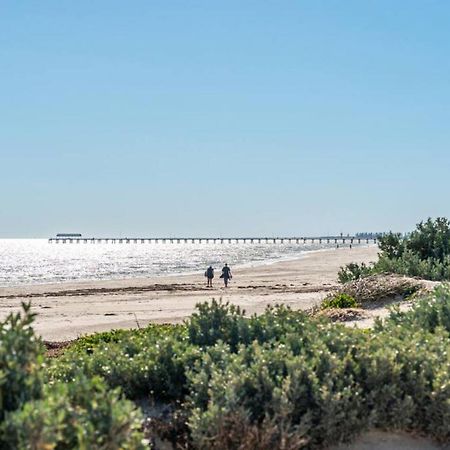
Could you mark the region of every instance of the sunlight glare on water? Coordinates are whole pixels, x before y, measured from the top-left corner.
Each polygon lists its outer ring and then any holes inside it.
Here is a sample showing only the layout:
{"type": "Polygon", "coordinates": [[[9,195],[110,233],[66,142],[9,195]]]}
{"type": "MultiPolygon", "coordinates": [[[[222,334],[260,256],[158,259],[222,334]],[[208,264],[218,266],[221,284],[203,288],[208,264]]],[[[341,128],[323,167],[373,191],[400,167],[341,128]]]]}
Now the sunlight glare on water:
{"type": "Polygon", "coordinates": [[[335,247],[334,240],[331,244],[291,243],[227,243],[190,243],[140,243],[79,243],[50,243],[45,239],[0,239],[0,286],[12,286],[24,284],[63,282],[64,281],[114,279],[177,274],[197,272],[204,269],[211,264],[217,268],[226,262],[233,266],[247,264],[261,264],[283,259],[300,257],[304,252],[335,247]]]}

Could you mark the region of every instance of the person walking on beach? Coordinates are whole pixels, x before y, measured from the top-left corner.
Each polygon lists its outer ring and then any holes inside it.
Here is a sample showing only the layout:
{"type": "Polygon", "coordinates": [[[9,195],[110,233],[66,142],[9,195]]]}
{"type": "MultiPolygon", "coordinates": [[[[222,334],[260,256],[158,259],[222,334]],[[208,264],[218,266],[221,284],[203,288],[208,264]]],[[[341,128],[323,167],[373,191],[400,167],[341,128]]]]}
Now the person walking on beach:
{"type": "Polygon", "coordinates": [[[228,281],[232,278],[231,270],[228,266],[226,262],[224,266],[222,269],[222,273],[221,278],[223,278],[225,287],[229,286],[228,285],[228,281]]]}
{"type": "Polygon", "coordinates": [[[212,287],[212,281],[214,277],[214,270],[212,266],[209,266],[206,271],[205,274],[206,279],[207,277],[207,287],[212,287]]]}

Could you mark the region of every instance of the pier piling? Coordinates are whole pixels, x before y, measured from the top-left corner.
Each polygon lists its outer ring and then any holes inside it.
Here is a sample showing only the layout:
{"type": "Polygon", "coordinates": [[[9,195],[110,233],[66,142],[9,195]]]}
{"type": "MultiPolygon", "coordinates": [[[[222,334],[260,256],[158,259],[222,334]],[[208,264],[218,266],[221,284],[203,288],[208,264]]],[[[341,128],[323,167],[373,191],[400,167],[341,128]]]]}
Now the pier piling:
{"type": "Polygon", "coordinates": [[[339,243],[352,245],[357,242],[360,245],[363,241],[367,244],[374,243],[378,243],[376,238],[364,238],[352,236],[330,236],[308,237],[258,237],[219,237],[197,237],[147,238],[127,238],[95,237],[89,238],[61,236],[48,238],[48,244],[78,244],[82,243],[101,244],[105,243],[108,244],[124,243],[129,244],[145,243],[164,244],[168,243],[172,244],[189,243],[207,244],[220,242],[222,244],[226,242],[229,244],[236,243],[252,244],[271,243],[291,244],[294,243],[299,244],[302,240],[304,245],[309,242],[313,244],[317,242],[321,244],[326,241],[327,245],[333,242],[337,245],[339,243]]]}

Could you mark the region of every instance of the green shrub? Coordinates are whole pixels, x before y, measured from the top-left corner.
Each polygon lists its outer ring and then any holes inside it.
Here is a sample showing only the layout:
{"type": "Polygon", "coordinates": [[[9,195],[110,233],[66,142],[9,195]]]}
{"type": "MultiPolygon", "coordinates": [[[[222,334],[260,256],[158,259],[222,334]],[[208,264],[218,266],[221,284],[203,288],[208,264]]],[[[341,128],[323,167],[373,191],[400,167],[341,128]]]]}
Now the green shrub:
{"type": "Polygon", "coordinates": [[[186,390],[185,367],[197,358],[198,348],[190,345],[186,337],[185,328],[178,327],[174,329],[152,327],[144,331],[140,330],[125,335],[118,341],[99,341],[94,343],[90,340],[89,345],[81,343],[67,349],[62,356],[51,363],[47,371],[47,380],[52,381],[70,381],[80,370],[89,377],[100,376],[104,379],[110,388],[120,387],[128,398],[133,399],[149,396],[159,400],[171,400],[181,398],[186,390]]]}
{"type": "Polygon", "coordinates": [[[430,218],[425,222],[419,223],[414,231],[406,238],[404,243],[407,249],[416,254],[423,260],[430,258],[443,262],[450,254],[450,223],[448,219],[440,217],[434,220],[430,218]]]}
{"type": "MultiPolygon", "coordinates": [[[[433,293],[427,295],[417,300],[412,309],[406,312],[402,311],[398,307],[392,309],[391,313],[387,319],[385,325],[391,328],[408,329],[419,329],[433,333],[438,329],[445,330],[450,338],[450,284],[444,284],[436,288],[433,293]]],[[[376,328],[377,332],[380,329],[376,328]]]]}
{"type": "Polygon", "coordinates": [[[5,413],[18,409],[27,401],[40,397],[42,388],[42,376],[41,365],[43,361],[44,348],[41,342],[35,335],[31,327],[34,316],[30,310],[30,304],[23,304],[23,315],[19,313],[10,314],[0,325],[0,423],[4,418],[5,413]]]}
{"type": "Polygon", "coordinates": [[[373,266],[368,266],[364,263],[359,264],[357,263],[350,263],[343,267],[341,267],[338,273],[338,281],[342,284],[362,278],[370,275],[374,273],[373,266]]]}
{"type": "Polygon", "coordinates": [[[189,373],[190,384],[188,402],[190,410],[189,425],[191,429],[193,443],[196,448],[243,448],[250,443],[256,448],[282,448],[285,442],[288,448],[319,448],[340,441],[348,441],[356,433],[370,427],[381,427],[408,430],[414,429],[444,442],[450,442],[450,434],[448,393],[450,384],[450,345],[448,332],[442,325],[446,316],[444,304],[450,304],[450,292],[436,291],[433,298],[441,304],[437,326],[422,330],[423,318],[416,321],[417,312],[403,313],[403,322],[393,319],[379,324],[375,333],[349,329],[304,318],[297,326],[299,335],[289,332],[276,340],[240,346],[237,352],[231,352],[229,346],[220,342],[207,349],[203,357],[189,373]]]}
{"type": "Polygon", "coordinates": [[[434,220],[430,218],[425,222],[418,223],[414,231],[404,237],[398,233],[389,233],[379,238],[378,245],[380,250],[379,259],[375,264],[368,266],[364,264],[351,263],[341,268],[338,274],[338,278],[341,283],[346,283],[375,274],[386,273],[394,273],[414,277],[418,277],[435,281],[450,280],[450,221],[445,218],[438,218],[434,220]]]}
{"type": "Polygon", "coordinates": [[[10,314],[0,325],[0,448],[7,450],[26,449],[142,449],[142,434],[137,430],[140,426],[140,416],[131,403],[120,399],[119,391],[107,391],[103,382],[99,379],[88,379],[75,367],[72,371],[78,375],[64,383],[51,383],[44,385],[44,348],[41,342],[35,335],[31,327],[34,316],[30,311],[30,305],[23,305],[23,313],[10,314]]]}
{"type": "Polygon", "coordinates": [[[432,220],[431,218],[424,222],[419,223],[414,231],[407,236],[403,238],[398,234],[390,233],[379,239],[379,247],[381,251],[379,260],[374,267],[374,271],[378,273],[385,272],[396,273],[410,276],[414,276],[437,281],[446,280],[450,280],[450,222],[445,218],[439,218],[432,220]]]}
{"type": "Polygon", "coordinates": [[[3,448],[12,449],[74,449],[85,450],[108,449],[113,450],[126,449],[135,450],[149,448],[144,444],[142,432],[140,432],[142,417],[131,402],[120,399],[120,391],[112,390],[108,391],[102,381],[98,378],[88,379],[84,376],[79,376],[70,383],[59,383],[49,386],[45,389],[43,399],[26,403],[22,409],[8,415],[3,426],[5,439],[3,448]]]}
{"type": "Polygon", "coordinates": [[[390,259],[398,258],[401,257],[405,249],[405,242],[402,237],[401,233],[393,233],[391,232],[386,234],[378,239],[378,246],[381,251],[383,255],[390,259]]]}
{"type": "MultiPolygon", "coordinates": [[[[364,423],[364,418],[357,417],[361,397],[351,388],[353,384],[350,378],[344,376],[345,362],[334,355],[319,342],[317,346],[318,352],[314,358],[301,354],[297,355],[288,347],[274,347],[255,343],[250,347],[240,349],[239,353],[231,355],[227,360],[227,364],[213,364],[208,377],[208,400],[206,404],[197,403],[195,398],[191,398],[192,413],[189,422],[192,432],[193,443],[196,448],[243,448],[243,444],[249,440],[249,435],[242,434],[242,428],[251,434],[254,428],[262,429],[270,423],[269,433],[263,436],[264,440],[269,441],[274,448],[282,448],[283,439],[287,436],[301,448],[307,445],[320,445],[348,438],[360,430],[364,423]],[[234,430],[237,425],[239,431],[234,430]]],[[[201,372],[192,375],[192,391],[196,392],[201,390],[205,381],[205,374],[201,372]]]]}
{"type": "Polygon", "coordinates": [[[133,329],[120,329],[103,332],[99,332],[94,334],[83,336],[79,338],[70,344],[70,351],[72,352],[91,353],[95,349],[106,344],[113,343],[119,343],[130,339],[150,337],[154,340],[161,339],[170,336],[179,337],[183,336],[185,332],[185,328],[183,325],[169,324],[149,324],[145,327],[137,330],[133,329]]]}
{"type": "Polygon", "coordinates": [[[244,318],[245,311],[241,310],[239,306],[230,305],[228,302],[224,304],[213,299],[211,303],[205,303],[197,305],[198,313],[193,313],[187,325],[190,343],[199,346],[208,346],[213,345],[219,340],[229,343],[235,351],[238,343],[242,342],[242,337],[248,330],[248,326],[247,322],[244,318]]]}
{"type": "Polygon", "coordinates": [[[249,318],[244,317],[244,312],[239,307],[213,300],[212,302],[197,305],[198,313],[194,313],[187,323],[190,344],[203,347],[213,346],[219,341],[228,344],[232,352],[236,352],[240,344],[249,345],[255,340],[261,343],[277,340],[287,334],[292,332],[296,333],[303,332],[308,315],[301,311],[293,311],[288,307],[279,304],[274,307],[268,307],[264,313],[258,316],[254,315],[249,318]]]}
{"type": "Polygon", "coordinates": [[[447,256],[442,262],[433,258],[421,259],[420,256],[414,253],[410,250],[405,250],[401,257],[390,259],[383,255],[381,255],[375,267],[377,272],[394,273],[414,277],[418,277],[435,281],[450,280],[450,257],[447,256]]]}
{"type": "MultiPolygon", "coordinates": [[[[240,309],[218,302],[200,305],[195,315],[183,325],[173,328],[154,326],[117,335],[103,334],[81,340],[67,349],[61,357],[49,361],[46,376],[47,385],[40,397],[7,414],[5,425],[11,446],[27,446],[31,435],[38,442],[58,442],[59,448],[72,448],[84,442],[87,448],[98,448],[108,442],[111,448],[140,445],[140,435],[136,429],[138,419],[129,403],[121,399],[116,389],[120,387],[129,398],[146,398],[155,401],[173,402],[187,422],[189,446],[201,449],[260,448],[313,449],[348,440],[365,429],[375,427],[414,430],[446,443],[450,443],[450,288],[440,288],[424,300],[418,300],[411,311],[403,312],[394,309],[387,320],[378,322],[373,330],[352,329],[279,306],[267,309],[263,314],[246,318],[240,309]],[[86,442],[78,440],[78,430],[88,428],[86,442]],[[135,417],[128,423],[120,411],[135,417]],[[93,429],[100,430],[99,438],[90,433],[93,429]],[[115,424],[125,432],[112,432],[115,424]],[[95,407],[87,403],[89,398],[98,403],[95,407]],[[123,440],[109,440],[114,435],[123,440]]],[[[396,292],[400,282],[403,290],[411,286],[402,277],[391,276],[388,287],[396,292]]],[[[358,284],[360,291],[369,282],[380,283],[374,275],[346,284],[344,288],[358,284]]],[[[177,424],[173,429],[163,428],[165,433],[175,439],[176,433],[183,433],[182,439],[186,439],[186,428],[177,424]]]]}
{"type": "Polygon", "coordinates": [[[321,309],[332,308],[355,308],[359,306],[355,299],[351,296],[344,293],[339,293],[324,299],[321,304],[321,309]]]}

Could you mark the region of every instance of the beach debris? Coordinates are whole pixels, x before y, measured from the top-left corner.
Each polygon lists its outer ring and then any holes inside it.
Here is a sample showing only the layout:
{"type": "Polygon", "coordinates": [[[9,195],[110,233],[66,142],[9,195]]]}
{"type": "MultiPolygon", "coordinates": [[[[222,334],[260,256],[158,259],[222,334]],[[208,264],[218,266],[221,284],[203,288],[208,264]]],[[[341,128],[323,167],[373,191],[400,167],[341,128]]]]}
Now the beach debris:
{"type": "Polygon", "coordinates": [[[57,342],[47,341],[43,341],[43,343],[46,349],[46,357],[47,357],[51,358],[56,357],[63,353],[64,349],[74,342],[75,341],[63,341],[57,342]]]}
{"type": "Polygon", "coordinates": [[[367,313],[363,309],[357,308],[328,308],[317,311],[316,315],[322,317],[326,317],[333,322],[340,322],[355,321],[364,319],[368,317],[367,313]]]}
{"type": "Polygon", "coordinates": [[[376,274],[350,282],[343,285],[327,297],[334,297],[340,294],[345,294],[354,298],[358,304],[363,307],[368,304],[376,302],[390,301],[394,300],[401,301],[422,290],[425,288],[425,283],[421,280],[409,277],[392,274],[376,274]]]}

